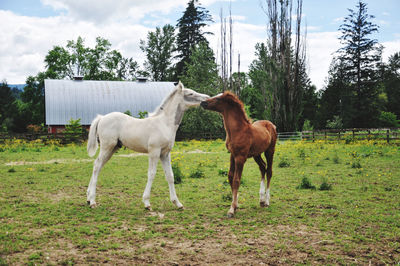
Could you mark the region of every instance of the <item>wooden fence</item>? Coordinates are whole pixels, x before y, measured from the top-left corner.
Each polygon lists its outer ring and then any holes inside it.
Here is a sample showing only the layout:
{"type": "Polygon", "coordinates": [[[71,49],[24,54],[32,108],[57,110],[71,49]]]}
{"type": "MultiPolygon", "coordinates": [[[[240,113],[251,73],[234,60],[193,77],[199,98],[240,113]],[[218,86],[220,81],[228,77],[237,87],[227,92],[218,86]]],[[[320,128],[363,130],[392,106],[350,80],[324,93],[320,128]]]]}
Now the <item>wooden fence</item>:
{"type": "Polygon", "coordinates": [[[5,140],[16,139],[21,139],[31,141],[40,139],[44,142],[48,142],[52,140],[56,140],[63,144],[75,142],[82,142],[86,140],[88,136],[88,132],[85,132],[81,134],[72,133],[74,134],[62,133],[54,133],[56,134],[48,133],[20,133],[16,134],[0,133],[0,143],[4,143],[5,140]]]}
{"type": "Polygon", "coordinates": [[[290,132],[278,133],[278,138],[280,141],[291,140],[303,140],[308,141],[323,140],[328,141],[343,140],[347,142],[358,140],[384,140],[389,143],[400,139],[400,128],[378,128],[374,129],[356,128],[351,129],[334,129],[320,130],[297,132],[290,132]]]}
{"type": "MultiPolygon", "coordinates": [[[[354,128],[352,129],[337,129],[321,130],[297,132],[286,132],[278,133],[278,137],[279,141],[294,140],[314,141],[318,140],[335,141],[340,140],[348,142],[359,140],[384,140],[389,143],[400,139],[400,128],[388,128],[370,129],[354,128]]],[[[35,140],[40,139],[44,142],[55,140],[60,141],[60,143],[82,142],[87,139],[87,132],[80,134],[73,134],[59,133],[55,134],[45,133],[30,133],[16,134],[0,133],[0,143],[4,143],[5,140],[14,139],[35,140]]],[[[177,131],[176,140],[197,139],[210,139],[225,138],[225,131],[213,132],[183,132],[177,131]]]]}

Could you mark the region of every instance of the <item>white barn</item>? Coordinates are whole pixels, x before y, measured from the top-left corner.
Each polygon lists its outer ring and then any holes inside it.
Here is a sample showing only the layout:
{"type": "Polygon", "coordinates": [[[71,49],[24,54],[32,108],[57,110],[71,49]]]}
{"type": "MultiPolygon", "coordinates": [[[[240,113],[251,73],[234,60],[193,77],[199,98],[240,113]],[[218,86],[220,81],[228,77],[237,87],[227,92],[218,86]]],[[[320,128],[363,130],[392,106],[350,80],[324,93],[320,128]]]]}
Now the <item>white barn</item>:
{"type": "Polygon", "coordinates": [[[133,116],[138,116],[139,112],[152,112],[175,87],[173,82],[149,82],[145,80],[135,81],[103,81],[81,80],[55,80],[47,79],[45,82],[45,116],[46,124],[50,133],[56,133],[62,131],[70,119],[81,119],[81,124],[88,127],[97,114],[106,114],[114,111],[125,112],[129,110],[133,116]]]}

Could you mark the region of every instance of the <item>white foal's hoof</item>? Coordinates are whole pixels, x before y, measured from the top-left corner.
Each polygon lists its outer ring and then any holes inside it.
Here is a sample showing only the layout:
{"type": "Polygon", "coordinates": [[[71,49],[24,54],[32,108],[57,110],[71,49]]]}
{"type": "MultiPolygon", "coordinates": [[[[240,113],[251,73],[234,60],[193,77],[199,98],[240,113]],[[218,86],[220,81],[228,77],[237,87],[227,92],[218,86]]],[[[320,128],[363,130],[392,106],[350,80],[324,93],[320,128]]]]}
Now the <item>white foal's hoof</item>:
{"type": "Polygon", "coordinates": [[[234,218],[234,213],[230,212],[228,212],[227,215],[228,218],[234,218]]]}
{"type": "Polygon", "coordinates": [[[92,202],[94,203],[90,203],[90,208],[96,208],[97,206],[96,202],[92,202]]]}
{"type": "Polygon", "coordinates": [[[270,205],[266,202],[260,202],[260,207],[267,207],[270,205]]]}
{"type": "Polygon", "coordinates": [[[184,206],[177,200],[173,200],[171,201],[178,209],[183,210],[184,208],[184,206]]]}
{"type": "Polygon", "coordinates": [[[149,206],[145,206],[145,210],[148,211],[152,211],[152,209],[150,205],[149,206]]]}

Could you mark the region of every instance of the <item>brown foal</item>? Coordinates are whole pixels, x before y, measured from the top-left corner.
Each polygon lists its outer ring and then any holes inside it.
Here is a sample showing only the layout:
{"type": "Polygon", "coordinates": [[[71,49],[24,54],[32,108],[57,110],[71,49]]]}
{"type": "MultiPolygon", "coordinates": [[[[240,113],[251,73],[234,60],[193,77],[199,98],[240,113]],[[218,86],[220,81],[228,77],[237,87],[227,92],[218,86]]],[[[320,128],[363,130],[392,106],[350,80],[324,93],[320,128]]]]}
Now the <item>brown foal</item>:
{"type": "Polygon", "coordinates": [[[203,108],[221,113],[223,117],[224,125],[226,132],[226,146],[231,155],[230,160],[230,168],[228,176],[232,191],[232,203],[228,213],[228,217],[233,217],[238,205],[238,198],[237,194],[240,185],[240,181],[244,165],[248,157],[253,157],[259,167],[261,173],[260,196],[260,206],[264,207],[269,205],[270,193],[269,195],[270,182],[272,175],[273,156],[277,139],[276,126],[271,122],[266,120],[262,120],[252,123],[246,115],[243,104],[233,92],[225,92],[200,103],[203,108]],[[262,152],[266,156],[267,166],[261,156],[262,152]],[[265,191],[265,172],[267,175],[267,191],[265,191]]]}

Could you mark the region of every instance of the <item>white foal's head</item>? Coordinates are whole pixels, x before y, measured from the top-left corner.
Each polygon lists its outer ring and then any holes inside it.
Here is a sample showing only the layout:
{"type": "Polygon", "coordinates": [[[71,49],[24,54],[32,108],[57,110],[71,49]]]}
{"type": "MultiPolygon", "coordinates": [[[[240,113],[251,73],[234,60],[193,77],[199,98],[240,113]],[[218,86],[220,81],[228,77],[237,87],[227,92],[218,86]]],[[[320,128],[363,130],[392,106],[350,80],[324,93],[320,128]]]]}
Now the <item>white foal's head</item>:
{"type": "Polygon", "coordinates": [[[199,93],[191,89],[184,88],[183,84],[180,81],[177,86],[178,91],[183,95],[183,104],[184,104],[186,108],[193,106],[199,106],[201,102],[210,98],[208,95],[199,93]]]}

